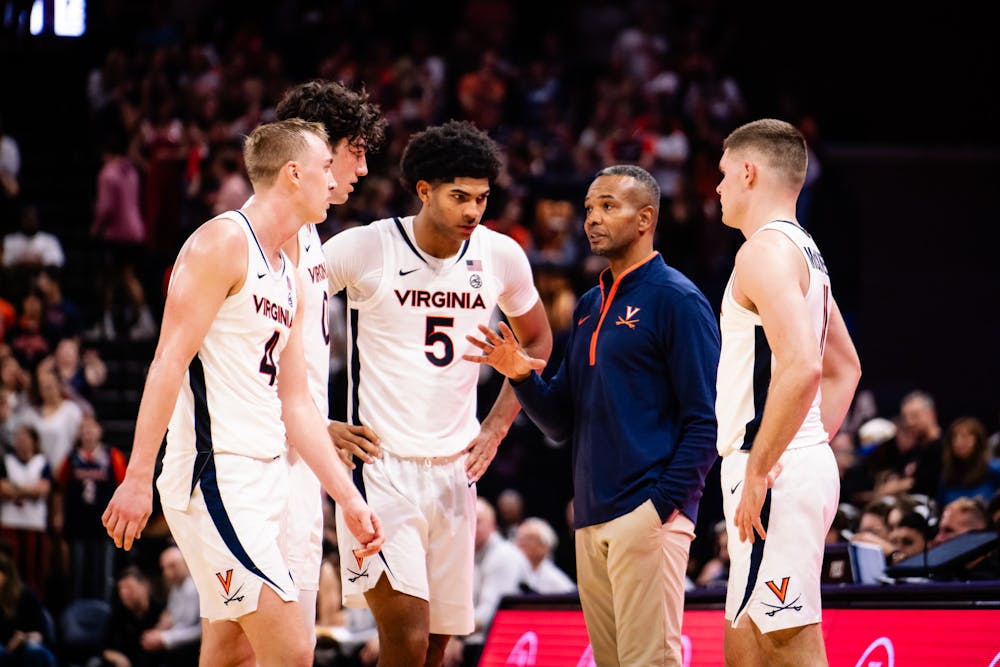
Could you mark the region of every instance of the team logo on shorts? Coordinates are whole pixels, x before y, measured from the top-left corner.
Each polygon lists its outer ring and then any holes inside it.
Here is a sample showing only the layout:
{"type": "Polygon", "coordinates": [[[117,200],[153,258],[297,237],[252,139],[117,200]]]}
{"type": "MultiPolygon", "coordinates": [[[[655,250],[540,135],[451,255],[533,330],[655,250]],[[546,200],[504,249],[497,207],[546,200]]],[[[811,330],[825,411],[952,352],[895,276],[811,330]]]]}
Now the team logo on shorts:
{"type": "Polygon", "coordinates": [[[781,582],[780,587],[776,583],[775,581],[768,581],[766,584],[770,590],[774,593],[781,603],[784,603],[787,593],[790,577],[784,577],[781,582]]]}
{"type": "Polygon", "coordinates": [[[786,599],[788,592],[790,577],[783,577],[781,581],[780,585],[775,581],[769,581],[765,582],[770,591],[778,598],[780,605],[762,603],[771,610],[765,613],[767,616],[772,617],[781,611],[787,610],[800,611],[803,605],[797,604],[801,597],[801,594],[789,603],[785,604],[786,599]]]}
{"type": "Polygon", "coordinates": [[[232,582],[233,569],[228,569],[224,575],[220,572],[216,572],[215,574],[224,591],[223,597],[224,603],[227,607],[229,603],[234,601],[239,602],[243,602],[244,596],[240,595],[243,585],[239,586],[234,593],[230,594],[232,582]]]}
{"type": "Polygon", "coordinates": [[[349,567],[345,568],[349,574],[348,581],[352,584],[362,577],[367,578],[368,576],[368,568],[363,569],[364,558],[358,554],[358,550],[353,550],[353,554],[357,563],[358,572],[356,572],[350,569],[349,567]]]}

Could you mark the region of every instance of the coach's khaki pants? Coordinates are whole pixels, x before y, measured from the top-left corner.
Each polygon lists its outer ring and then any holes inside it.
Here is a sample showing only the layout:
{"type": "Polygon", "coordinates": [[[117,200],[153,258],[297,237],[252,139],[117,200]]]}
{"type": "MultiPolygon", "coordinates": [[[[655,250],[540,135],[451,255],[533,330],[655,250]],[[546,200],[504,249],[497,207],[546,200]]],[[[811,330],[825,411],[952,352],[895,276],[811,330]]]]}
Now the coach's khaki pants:
{"type": "Polygon", "coordinates": [[[685,576],[694,526],[691,520],[680,513],[669,523],[662,523],[651,501],[647,501],[631,512],[608,522],[575,530],[579,595],[596,664],[600,667],[649,667],[681,665],[681,625],[683,613],[685,576]]]}

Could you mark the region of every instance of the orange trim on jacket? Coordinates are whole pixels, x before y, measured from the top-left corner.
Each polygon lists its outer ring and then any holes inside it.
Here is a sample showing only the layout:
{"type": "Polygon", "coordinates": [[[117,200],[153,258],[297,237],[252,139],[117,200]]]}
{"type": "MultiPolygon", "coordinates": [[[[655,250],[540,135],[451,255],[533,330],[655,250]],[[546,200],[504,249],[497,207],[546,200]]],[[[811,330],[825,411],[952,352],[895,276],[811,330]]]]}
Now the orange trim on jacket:
{"type": "Polygon", "coordinates": [[[654,251],[643,259],[628,268],[615,278],[606,298],[605,297],[603,275],[611,269],[608,268],[603,271],[598,281],[601,291],[602,303],[600,317],[591,338],[589,350],[589,365],[594,366],[596,362],[596,346],[599,333],[606,315],[610,307],[619,286],[623,278],[636,269],[648,262],[655,257],[659,255],[658,251],[654,251]]]}

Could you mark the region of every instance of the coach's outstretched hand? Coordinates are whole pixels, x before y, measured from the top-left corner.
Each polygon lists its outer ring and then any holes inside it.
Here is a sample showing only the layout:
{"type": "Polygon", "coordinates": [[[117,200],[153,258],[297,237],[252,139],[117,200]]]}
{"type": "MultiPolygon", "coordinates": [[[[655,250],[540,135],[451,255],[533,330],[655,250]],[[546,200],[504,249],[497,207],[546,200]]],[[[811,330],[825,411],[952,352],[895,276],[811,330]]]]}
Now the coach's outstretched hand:
{"type": "Polygon", "coordinates": [[[482,325],[478,327],[486,339],[481,340],[471,336],[466,336],[468,341],[483,351],[483,355],[479,356],[471,355],[463,355],[463,359],[477,363],[486,363],[505,376],[515,381],[525,380],[533,371],[542,371],[546,365],[546,360],[530,357],[520,345],[510,328],[503,322],[499,323],[499,334],[482,325]]]}

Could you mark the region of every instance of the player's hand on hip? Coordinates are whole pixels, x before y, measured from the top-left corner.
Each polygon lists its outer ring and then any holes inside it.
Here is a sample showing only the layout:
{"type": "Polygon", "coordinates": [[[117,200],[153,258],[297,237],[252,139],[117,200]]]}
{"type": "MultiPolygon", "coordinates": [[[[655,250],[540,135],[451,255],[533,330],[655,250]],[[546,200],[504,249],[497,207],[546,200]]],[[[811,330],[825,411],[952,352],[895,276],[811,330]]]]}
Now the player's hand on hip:
{"type": "Polygon", "coordinates": [[[470,486],[481,478],[495,457],[503,435],[492,430],[484,423],[481,427],[479,434],[474,438],[466,449],[467,454],[465,466],[467,478],[470,486]]]}
{"type": "Polygon", "coordinates": [[[367,463],[373,463],[376,458],[381,458],[380,440],[375,432],[369,427],[365,425],[360,426],[352,425],[337,421],[329,421],[328,426],[328,433],[341,458],[352,471],[356,467],[352,458],[356,456],[367,463]]]}
{"type": "Polygon", "coordinates": [[[115,492],[102,517],[102,523],[117,547],[130,550],[134,541],[139,538],[151,513],[152,503],[152,484],[135,481],[127,475],[125,479],[115,492]]]}
{"type": "Polygon", "coordinates": [[[478,363],[486,363],[505,376],[514,380],[522,380],[528,377],[532,371],[542,371],[546,365],[545,360],[540,359],[529,356],[517,341],[515,335],[505,322],[500,322],[499,327],[499,333],[494,332],[485,326],[479,324],[479,329],[485,339],[480,339],[467,335],[466,339],[472,344],[483,351],[483,355],[463,355],[462,359],[478,363]]]}
{"type": "Polygon", "coordinates": [[[367,557],[375,554],[380,550],[384,540],[384,533],[381,522],[359,494],[357,498],[342,506],[344,519],[350,531],[362,546],[354,551],[358,557],[367,557]]]}

